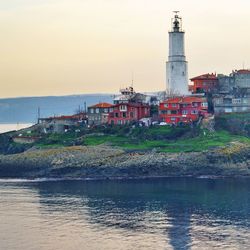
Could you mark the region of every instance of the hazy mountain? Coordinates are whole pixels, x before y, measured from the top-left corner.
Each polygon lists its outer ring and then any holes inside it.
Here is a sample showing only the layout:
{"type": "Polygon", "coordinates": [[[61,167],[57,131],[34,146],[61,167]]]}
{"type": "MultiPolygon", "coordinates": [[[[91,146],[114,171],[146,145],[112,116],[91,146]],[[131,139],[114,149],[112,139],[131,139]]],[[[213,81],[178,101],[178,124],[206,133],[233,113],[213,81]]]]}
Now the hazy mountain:
{"type": "Polygon", "coordinates": [[[38,113],[38,107],[40,107],[40,111],[41,117],[46,117],[56,115],[64,115],[73,114],[80,106],[84,109],[84,101],[89,106],[95,104],[99,102],[108,102],[112,103],[112,94],[88,94],[86,95],[55,96],[39,97],[32,97],[12,98],[0,99],[0,123],[33,123],[37,121],[38,113]]]}

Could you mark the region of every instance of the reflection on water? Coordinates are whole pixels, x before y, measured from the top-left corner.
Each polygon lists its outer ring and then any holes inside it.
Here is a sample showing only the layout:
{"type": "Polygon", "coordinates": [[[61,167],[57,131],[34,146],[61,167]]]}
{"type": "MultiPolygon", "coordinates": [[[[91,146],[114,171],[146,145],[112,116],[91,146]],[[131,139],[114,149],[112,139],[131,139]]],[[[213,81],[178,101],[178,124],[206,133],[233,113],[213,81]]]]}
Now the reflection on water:
{"type": "Polygon", "coordinates": [[[246,180],[216,180],[194,179],[176,179],[117,181],[96,181],[92,182],[74,181],[43,182],[31,183],[0,183],[0,242],[3,249],[124,249],[248,249],[250,242],[250,182],[246,180]]]}

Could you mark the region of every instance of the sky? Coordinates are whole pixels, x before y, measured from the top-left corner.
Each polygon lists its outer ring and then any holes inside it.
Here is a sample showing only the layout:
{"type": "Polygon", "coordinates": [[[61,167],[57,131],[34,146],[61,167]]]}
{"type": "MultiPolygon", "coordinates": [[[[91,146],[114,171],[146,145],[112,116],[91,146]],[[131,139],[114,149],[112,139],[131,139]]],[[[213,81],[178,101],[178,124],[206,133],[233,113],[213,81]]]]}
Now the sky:
{"type": "Polygon", "coordinates": [[[94,0],[0,0],[0,98],[10,97],[79,94],[94,93],[117,93],[120,88],[131,84],[133,75],[135,91],[159,91],[165,89],[165,64],[168,54],[168,33],[171,23],[172,11],[179,10],[183,19],[183,27],[185,31],[186,54],[189,65],[189,78],[205,73],[220,73],[229,74],[233,69],[250,68],[250,0],[244,0],[233,1],[227,0],[94,0]]]}

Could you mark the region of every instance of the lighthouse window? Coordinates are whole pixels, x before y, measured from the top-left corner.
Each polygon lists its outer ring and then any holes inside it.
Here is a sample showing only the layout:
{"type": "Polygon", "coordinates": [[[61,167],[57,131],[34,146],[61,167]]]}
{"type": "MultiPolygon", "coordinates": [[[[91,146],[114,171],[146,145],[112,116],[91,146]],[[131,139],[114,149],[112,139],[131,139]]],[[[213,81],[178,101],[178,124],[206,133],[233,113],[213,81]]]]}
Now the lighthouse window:
{"type": "Polygon", "coordinates": [[[182,73],[183,77],[185,74],[184,70],[182,73]]]}
{"type": "Polygon", "coordinates": [[[172,66],[172,70],[174,70],[174,66],[172,66]]]}

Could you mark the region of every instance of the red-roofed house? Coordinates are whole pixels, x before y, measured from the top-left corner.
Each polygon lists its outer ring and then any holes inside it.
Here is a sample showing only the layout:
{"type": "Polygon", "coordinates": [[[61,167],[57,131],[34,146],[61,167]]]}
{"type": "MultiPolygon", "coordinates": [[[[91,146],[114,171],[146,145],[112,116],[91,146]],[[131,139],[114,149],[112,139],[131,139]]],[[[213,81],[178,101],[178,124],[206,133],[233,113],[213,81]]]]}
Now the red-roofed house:
{"type": "Polygon", "coordinates": [[[86,114],[84,113],[78,113],[80,114],[70,115],[66,116],[66,115],[61,116],[57,116],[45,118],[39,118],[38,121],[38,126],[43,133],[62,133],[69,130],[71,127],[76,126],[82,124],[86,124],[87,120],[86,114]]]}
{"type": "Polygon", "coordinates": [[[108,123],[108,116],[109,112],[113,111],[113,105],[108,103],[98,103],[98,104],[88,107],[88,121],[89,125],[99,125],[103,124],[108,123]]]}
{"type": "Polygon", "coordinates": [[[195,77],[191,79],[190,80],[194,83],[191,85],[189,85],[189,91],[193,93],[193,94],[202,93],[210,93],[214,91],[217,88],[218,84],[218,79],[217,75],[212,73],[213,74],[206,74],[195,77]]]}
{"type": "Polygon", "coordinates": [[[138,121],[143,118],[150,117],[150,107],[148,104],[127,102],[129,103],[123,102],[125,103],[120,103],[113,105],[113,111],[109,113],[108,122],[109,124],[120,125],[127,124],[134,121],[138,121]]]}
{"type": "Polygon", "coordinates": [[[206,116],[208,113],[208,106],[207,99],[202,97],[188,96],[184,97],[180,97],[170,98],[160,104],[159,109],[159,115],[162,121],[163,121],[169,124],[187,123],[191,123],[198,120],[200,116],[206,116]]]}

